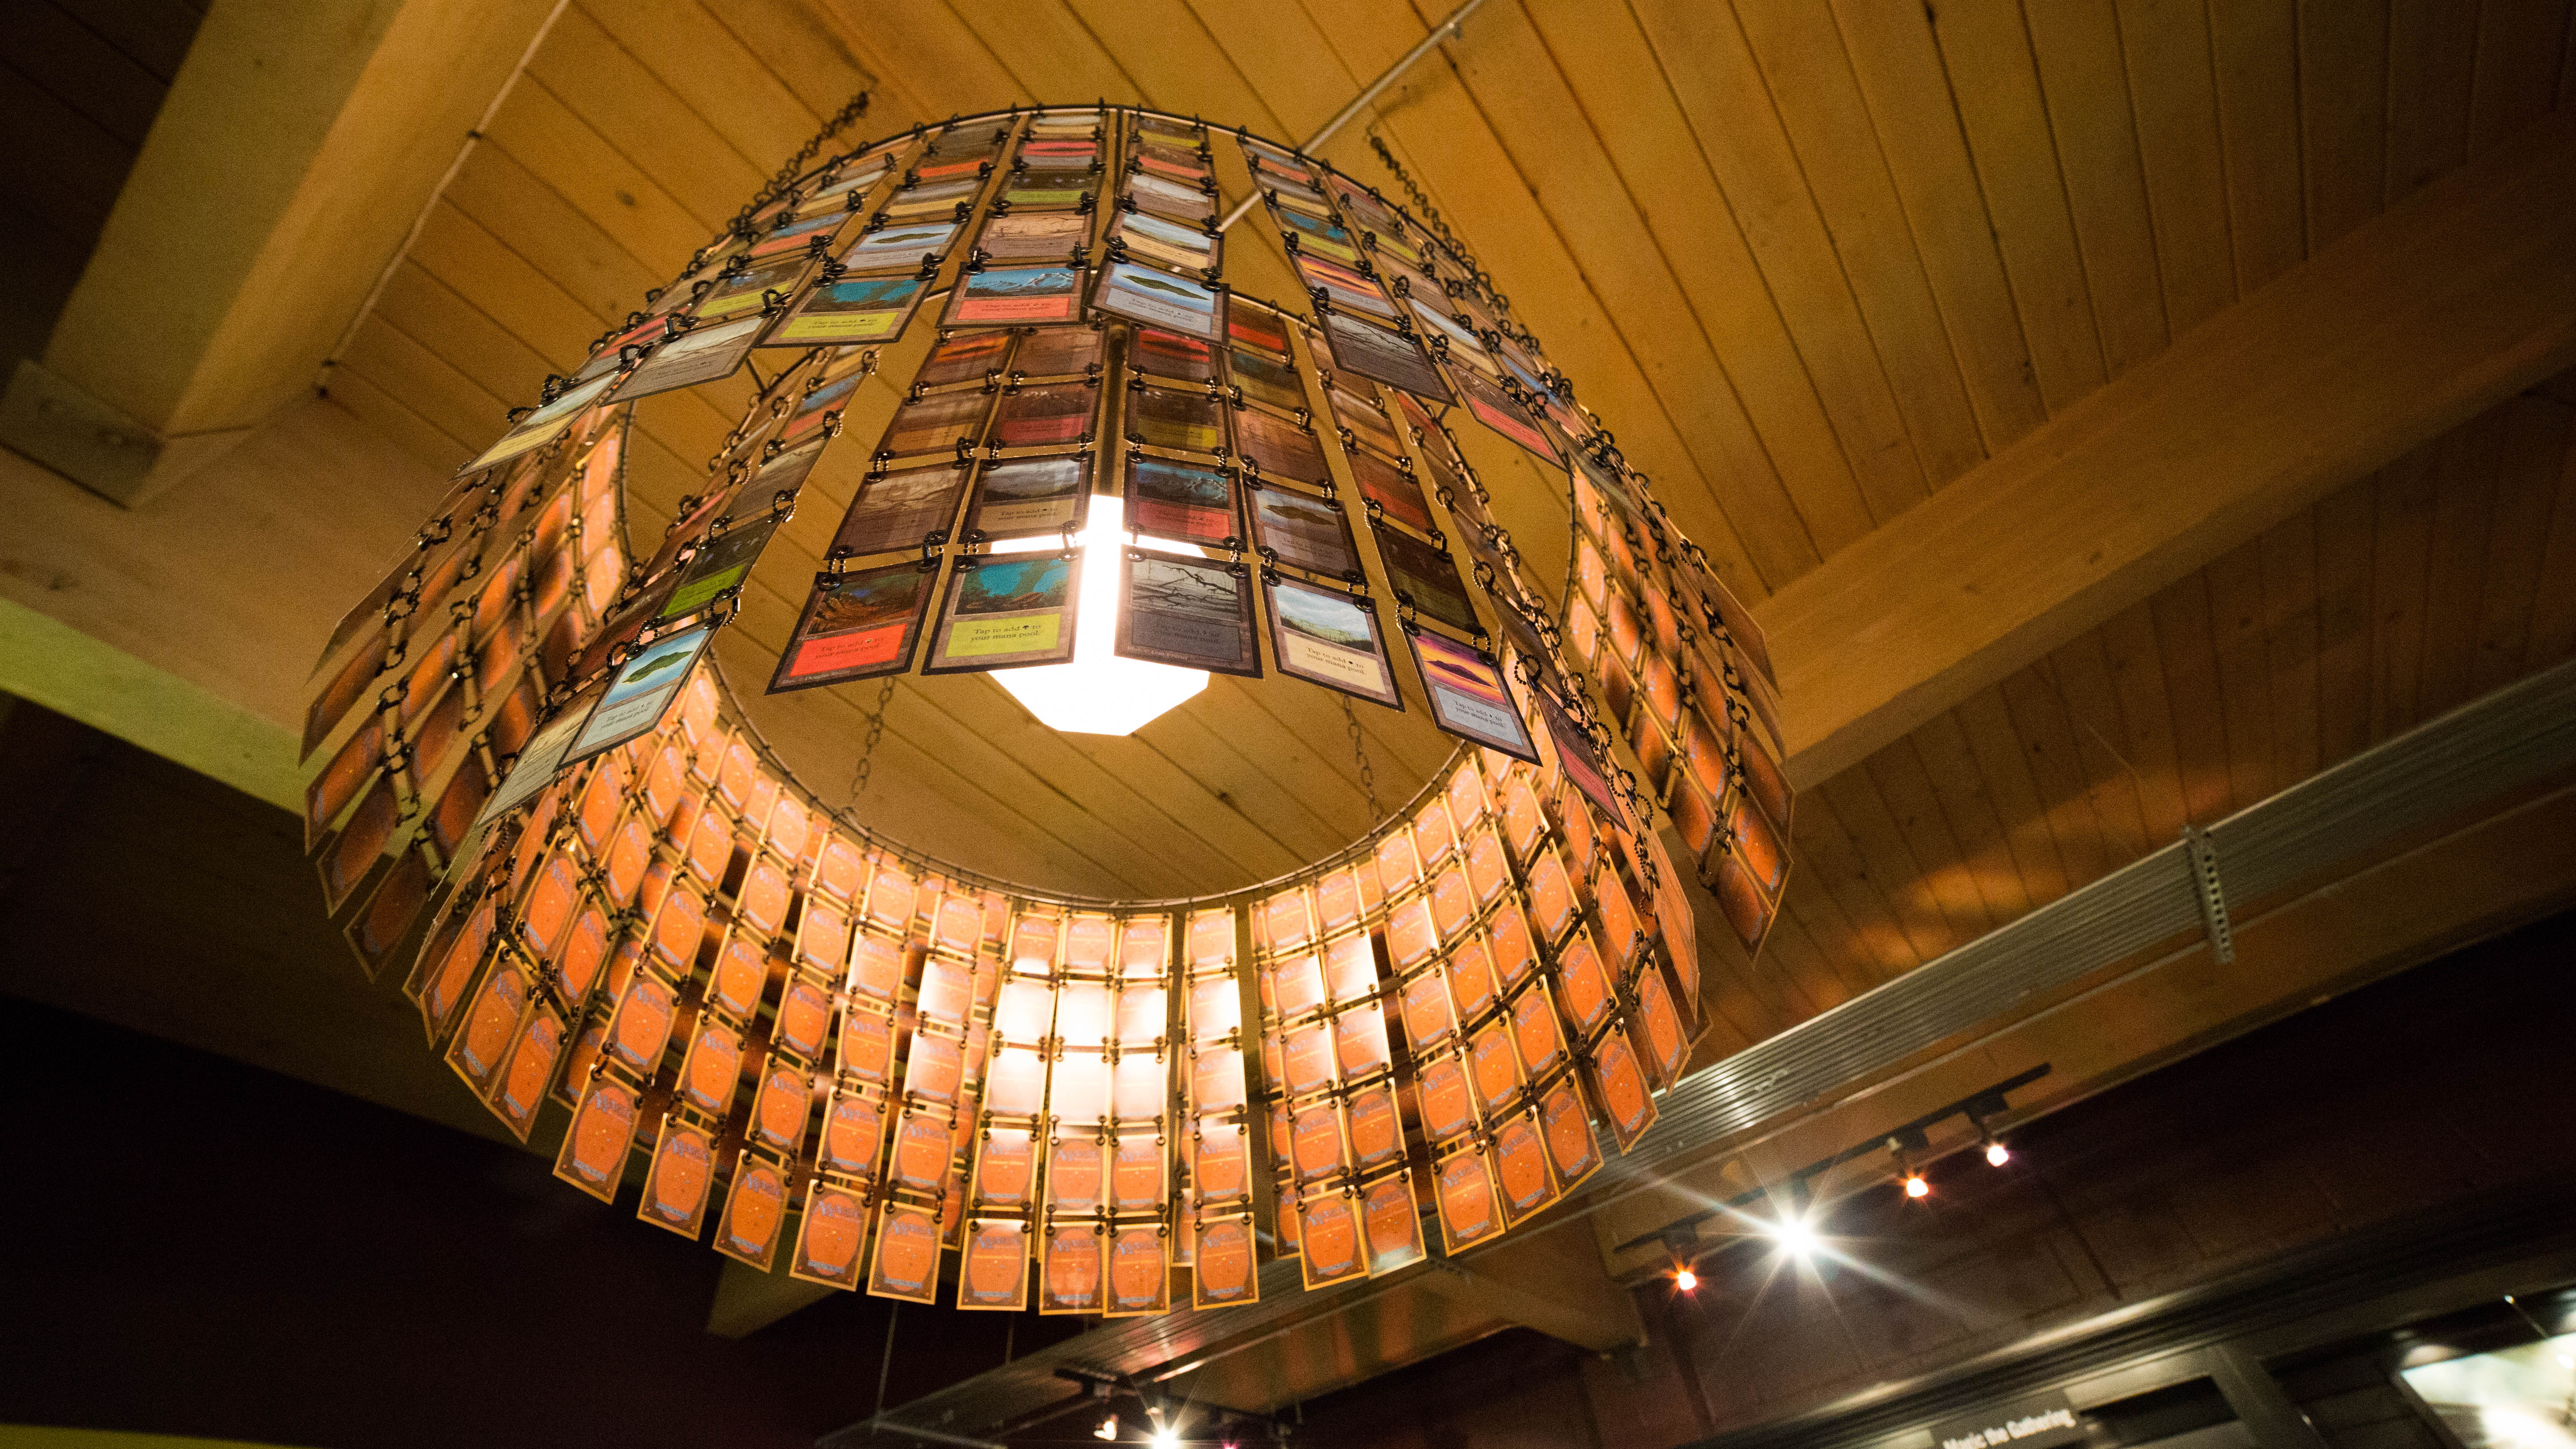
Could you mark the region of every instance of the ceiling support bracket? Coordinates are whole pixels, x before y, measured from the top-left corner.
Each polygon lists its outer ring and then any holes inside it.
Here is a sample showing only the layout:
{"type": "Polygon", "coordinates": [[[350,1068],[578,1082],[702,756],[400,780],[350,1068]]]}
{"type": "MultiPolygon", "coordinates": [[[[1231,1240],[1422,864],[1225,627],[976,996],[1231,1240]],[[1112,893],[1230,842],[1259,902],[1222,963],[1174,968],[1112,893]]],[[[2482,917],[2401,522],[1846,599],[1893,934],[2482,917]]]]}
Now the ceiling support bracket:
{"type": "Polygon", "coordinates": [[[2197,825],[2187,825],[2183,832],[2183,840],[2190,859],[2191,878],[2215,961],[2223,964],[2233,963],[2234,954],[2229,913],[2215,847],[2207,831],[2197,825]]]}

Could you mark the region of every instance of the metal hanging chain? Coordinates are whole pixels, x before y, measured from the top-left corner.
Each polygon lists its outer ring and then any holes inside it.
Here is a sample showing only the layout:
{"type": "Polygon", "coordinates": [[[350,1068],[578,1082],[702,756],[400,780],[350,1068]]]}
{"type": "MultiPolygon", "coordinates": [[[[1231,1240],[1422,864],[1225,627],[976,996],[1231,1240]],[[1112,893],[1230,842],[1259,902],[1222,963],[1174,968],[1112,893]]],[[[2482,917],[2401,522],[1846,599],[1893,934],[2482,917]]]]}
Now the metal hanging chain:
{"type": "Polygon", "coordinates": [[[883,685],[874,711],[869,718],[869,724],[847,796],[849,807],[853,812],[871,777],[873,765],[873,756],[883,736],[886,715],[896,689],[896,682],[890,676],[883,685]]]}
{"type": "Polygon", "coordinates": [[[844,130],[865,114],[870,103],[870,92],[863,90],[856,94],[778,170],[753,198],[732,220],[732,229],[747,235],[755,213],[789,189],[819,152],[844,130]]]}
{"type": "Polygon", "coordinates": [[[1413,208],[1451,254],[1472,272],[1477,282],[1491,298],[1505,323],[1512,324],[1511,304],[1489,273],[1475,258],[1461,239],[1457,237],[1381,136],[1373,127],[1366,134],[1371,147],[1405,193],[1413,208]]]}
{"type": "Polygon", "coordinates": [[[1367,802],[1369,823],[1372,828],[1380,818],[1380,809],[1375,787],[1373,767],[1364,747],[1362,731],[1348,696],[1343,694],[1339,699],[1346,723],[1346,727],[1358,765],[1360,782],[1367,802]]]}

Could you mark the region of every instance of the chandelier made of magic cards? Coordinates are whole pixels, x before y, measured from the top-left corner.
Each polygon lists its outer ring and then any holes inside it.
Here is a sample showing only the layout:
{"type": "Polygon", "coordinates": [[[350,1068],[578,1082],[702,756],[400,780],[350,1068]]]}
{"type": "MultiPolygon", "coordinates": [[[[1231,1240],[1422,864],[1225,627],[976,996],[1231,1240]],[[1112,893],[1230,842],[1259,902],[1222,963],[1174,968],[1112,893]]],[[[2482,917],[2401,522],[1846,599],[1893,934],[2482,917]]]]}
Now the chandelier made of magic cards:
{"type": "Polygon", "coordinates": [[[1548,1211],[1646,1133],[1702,1030],[1697,900],[1714,903],[1716,939],[1756,951],[1781,898],[1789,807],[1767,660],[1750,622],[1384,147],[1410,208],[1289,147],[1144,108],[996,112],[906,132],[809,167],[824,137],[463,472],[404,558],[333,633],[306,725],[307,831],[331,907],[370,974],[400,958],[431,1047],[515,1135],[553,1135],[560,1178],[757,1268],[908,1301],[1116,1316],[1253,1301],[1264,1262],[1293,1254],[1309,1288],[1389,1272],[1488,1240],[1548,1211]],[[766,692],[985,671],[1056,729],[1125,732],[1226,672],[1398,707],[1409,692],[1460,745],[1420,794],[1343,852],[1224,898],[1107,903],[1029,889],[928,857],[827,804],[769,751],[709,653],[764,555],[811,570],[766,692]],[[749,370],[755,399],[659,540],[628,542],[626,468],[632,402],[749,370]],[[1561,609],[1529,584],[1454,427],[1490,428],[1564,478],[1576,525],[1561,609]],[[1218,165],[1232,152],[1307,294],[1276,306],[1228,290],[1218,165]],[[806,482],[874,375],[891,412],[828,539],[806,482]],[[909,378],[880,372],[911,337],[909,378]]]}

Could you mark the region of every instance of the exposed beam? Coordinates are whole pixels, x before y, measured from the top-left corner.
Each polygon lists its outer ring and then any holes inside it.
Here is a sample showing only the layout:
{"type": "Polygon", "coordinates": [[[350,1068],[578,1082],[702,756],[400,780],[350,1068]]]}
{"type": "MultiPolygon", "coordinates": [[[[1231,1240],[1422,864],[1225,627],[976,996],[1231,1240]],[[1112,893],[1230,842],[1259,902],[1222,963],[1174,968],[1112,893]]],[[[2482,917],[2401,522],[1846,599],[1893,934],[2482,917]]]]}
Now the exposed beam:
{"type": "Polygon", "coordinates": [[[1644,1324],[1631,1291],[1609,1278],[1589,1219],[1571,1219],[1523,1238],[1510,1239],[1473,1258],[1440,1260],[1420,1284],[1465,1308],[1512,1322],[1586,1349],[1602,1353],[1633,1346],[1645,1340],[1644,1324]]]}
{"type": "Polygon", "coordinates": [[[22,364],[0,406],[0,440],[105,495],[133,505],[200,467],[309,392],[314,374],[410,229],[492,95],[510,78],[554,0],[217,0],[208,12],[40,362],[22,364]]]}
{"type": "MultiPolygon", "coordinates": [[[[1754,1136],[1718,1142],[1660,1183],[1601,1210],[1603,1241],[1629,1243],[1744,1190],[1739,1160],[1764,1182],[1781,1182],[1787,1173],[2023,1068],[2046,1062],[2051,1073],[2012,1099],[2013,1121],[2060,1108],[2341,993],[2569,906],[2576,893],[2576,786],[2561,779],[2483,816],[2283,901],[2242,903],[2234,925],[2235,962],[2219,965],[2195,929],[2152,960],[2117,963],[2053,999],[2034,1000],[2020,1019],[1867,1083],[1793,1120],[1768,1124],[1754,1136]]],[[[1933,1155],[1974,1146],[1974,1131],[1962,1117],[1935,1128],[1933,1155]]],[[[1658,1247],[1628,1249],[1610,1264],[1631,1278],[1661,1269],[1658,1247]]],[[[1712,1233],[1736,1231],[1712,1221],[1712,1233]]]]}
{"type": "Polygon", "coordinates": [[[787,1255],[780,1254],[772,1270],[765,1274],[729,1257],[723,1261],[709,1311],[706,1333],[726,1339],[741,1339],[798,1310],[842,1290],[798,1279],[787,1272],[787,1255]]]}
{"type": "Polygon", "coordinates": [[[2576,112],[2561,111],[2361,227],[1778,592],[1758,610],[1778,665],[1793,780],[1815,785],[2296,511],[2576,361],[2576,112]]]}

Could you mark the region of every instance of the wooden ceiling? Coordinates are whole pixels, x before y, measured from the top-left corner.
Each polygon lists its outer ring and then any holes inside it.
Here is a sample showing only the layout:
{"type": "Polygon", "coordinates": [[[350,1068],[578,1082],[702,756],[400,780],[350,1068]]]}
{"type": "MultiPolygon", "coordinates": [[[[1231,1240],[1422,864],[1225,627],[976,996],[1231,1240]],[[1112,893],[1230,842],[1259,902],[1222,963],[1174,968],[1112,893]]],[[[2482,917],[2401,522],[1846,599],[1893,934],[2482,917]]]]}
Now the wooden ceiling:
{"type": "MultiPolygon", "coordinates": [[[[2221,4],[1733,0],[1495,0],[1322,153],[1360,179],[1389,182],[1360,129],[1381,133],[1729,579],[1757,602],[2412,191],[2576,92],[2576,46],[2566,1],[2221,4]]],[[[2519,399],[2269,532],[1810,793],[1801,806],[1789,916],[1764,964],[1727,990],[1726,1021],[1751,1040],[1848,997],[2368,743],[2576,647],[2576,497],[2565,386],[2519,399]]],[[[1136,100],[1289,139],[1308,135],[1437,23],[1448,8],[1317,0],[1260,3],[578,0],[566,6],[331,375],[330,395],[425,460],[452,467],[663,279],[853,92],[874,91],[864,134],[1020,101],[1136,100]]],[[[1122,896],[1226,889],[1284,870],[1356,835],[1368,815],[1336,698],[1284,681],[1228,682],[1126,741],[1055,735],[986,679],[907,680],[895,691],[863,814],[928,850],[1029,883],[1122,896]]],[[[757,698],[864,451],[847,445],[762,571],[724,662],[783,753],[827,794],[849,778],[875,687],[757,698]]],[[[696,481],[748,394],[741,380],[644,404],[632,475],[640,539],[696,481]]],[[[1381,804],[1400,800],[1447,752],[1417,707],[1358,711],[1381,804]]],[[[1557,486],[1498,443],[1476,454],[1543,574],[1563,555],[1557,486]]],[[[1275,241],[1243,227],[1230,271],[1255,296],[1292,294],[1275,241]]],[[[881,386],[851,432],[872,436],[893,396],[881,386]]]]}

